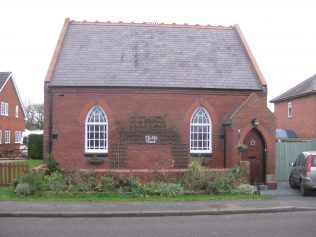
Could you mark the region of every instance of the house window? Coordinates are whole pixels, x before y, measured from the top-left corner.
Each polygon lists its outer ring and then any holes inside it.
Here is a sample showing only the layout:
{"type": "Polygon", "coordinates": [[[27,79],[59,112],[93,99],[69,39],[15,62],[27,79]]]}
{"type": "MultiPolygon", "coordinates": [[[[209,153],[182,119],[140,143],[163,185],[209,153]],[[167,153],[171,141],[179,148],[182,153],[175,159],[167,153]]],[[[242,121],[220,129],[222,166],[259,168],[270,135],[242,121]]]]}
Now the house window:
{"type": "Polygon", "coordinates": [[[10,144],[10,131],[5,131],[5,144],[10,144]]]}
{"type": "Polygon", "coordinates": [[[15,112],[15,117],[18,118],[19,116],[19,107],[20,106],[16,105],[15,112]]]}
{"type": "Polygon", "coordinates": [[[292,103],[290,102],[288,102],[288,118],[292,118],[292,103]]]}
{"type": "Polygon", "coordinates": [[[2,131],[0,129],[0,144],[2,144],[2,131]]]}
{"type": "Polygon", "coordinates": [[[15,143],[21,143],[21,131],[15,131],[15,143]]]}
{"type": "Polygon", "coordinates": [[[191,119],[190,128],[190,152],[193,153],[212,153],[211,137],[212,133],[212,128],[210,116],[204,108],[200,107],[194,113],[191,119]]]}
{"type": "Polygon", "coordinates": [[[108,151],[108,125],[106,116],[103,110],[98,106],[94,106],[90,111],[87,116],[86,120],[85,133],[85,152],[88,153],[107,153],[108,151]]]}
{"type": "Polygon", "coordinates": [[[8,103],[2,102],[1,103],[1,115],[8,116],[8,103]]]}

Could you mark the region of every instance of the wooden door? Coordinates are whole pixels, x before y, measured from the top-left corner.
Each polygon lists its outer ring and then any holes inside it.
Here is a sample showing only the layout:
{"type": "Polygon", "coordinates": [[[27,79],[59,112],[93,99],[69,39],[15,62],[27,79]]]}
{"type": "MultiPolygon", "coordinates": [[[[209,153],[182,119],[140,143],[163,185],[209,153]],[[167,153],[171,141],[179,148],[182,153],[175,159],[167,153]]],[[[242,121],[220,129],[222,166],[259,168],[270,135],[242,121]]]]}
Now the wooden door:
{"type": "Polygon", "coordinates": [[[248,148],[242,155],[242,160],[247,161],[249,161],[250,165],[250,181],[253,183],[258,183],[263,184],[265,181],[265,164],[264,160],[265,156],[265,145],[261,135],[260,134],[256,129],[252,129],[247,135],[244,140],[243,142],[248,148]]]}

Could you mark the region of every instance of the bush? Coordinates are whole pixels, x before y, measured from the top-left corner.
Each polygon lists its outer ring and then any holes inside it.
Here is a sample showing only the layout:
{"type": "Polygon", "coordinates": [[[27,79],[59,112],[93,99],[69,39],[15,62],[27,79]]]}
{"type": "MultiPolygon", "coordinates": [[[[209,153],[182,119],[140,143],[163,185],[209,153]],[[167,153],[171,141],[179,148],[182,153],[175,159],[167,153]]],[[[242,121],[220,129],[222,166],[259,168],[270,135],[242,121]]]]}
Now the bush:
{"type": "Polygon", "coordinates": [[[133,194],[136,196],[140,197],[159,196],[176,197],[184,194],[185,193],[185,189],[180,185],[182,184],[174,183],[154,182],[150,182],[133,190],[133,194]]]}
{"type": "Polygon", "coordinates": [[[111,192],[115,191],[115,185],[114,178],[110,176],[103,176],[102,178],[101,176],[100,183],[101,187],[101,191],[106,192],[111,192]]]}
{"type": "Polygon", "coordinates": [[[205,177],[206,169],[202,167],[202,160],[200,159],[194,159],[189,165],[187,170],[184,176],[183,183],[186,187],[192,190],[196,190],[205,189],[205,183],[206,175],[205,177]]]}
{"type": "Polygon", "coordinates": [[[159,187],[160,189],[160,194],[161,196],[176,197],[184,194],[185,192],[184,188],[179,184],[177,183],[161,183],[159,187]]]}
{"type": "Polygon", "coordinates": [[[48,185],[49,191],[52,191],[58,193],[62,191],[63,191],[63,182],[64,182],[62,173],[61,173],[57,171],[52,173],[51,172],[50,176],[46,176],[46,177],[48,181],[48,185]]]}
{"type": "Polygon", "coordinates": [[[59,171],[59,162],[55,160],[52,154],[49,154],[47,159],[46,164],[47,169],[46,171],[46,175],[49,175],[57,171],[59,171]]]}
{"type": "Polygon", "coordinates": [[[42,173],[41,172],[31,171],[22,175],[18,178],[16,184],[17,184],[16,188],[19,184],[29,184],[30,194],[34,194],[37,192],[43,191],[48,189],[47,184],[44,179],[44,177],[42,173]]]}
{"type": "Polygon", "coordinates": [[[134,177],[130,177],[129,179],[125,180],[123,179],[118,181],[119,191],[121,193],[133,192],[138,189],[142,186],[140,181],[139,179],[134,177]]]}
{"type": "Polygon", "coordinates": [[[248,184],[249,182],[249,178],[247,173],[246,172],[244,167],[239,165],[238,166],[234,166],[230,173],[231,178],[233,179],[233,183],[235,187],[239,187],[242,184],[248,184]]]}
{"type": "Polygon", "coordinates": [[[96,173],[94,172],[83,172],[78,169],[66,169],[64,170],[63,171],[65,188],[67,191],[74,192],[81,192],[96,191],[97,182],[96,179],[96,173]]]}
{"type": "Polygon", "coordinates": [[[257,187],[247,184],[242,184],[244,185],[240,185],[237,190],[239,193],[244,194],[253,195],[257,194],[257,187]]]}
{"type": "Polygon", "coordinates": [[[208,193],[219,194],[223,194],[231,192],[234,190],[233,181],[230,177],[220,176],[216,176],[218,177],[215,177],[211,180],[208,183],[207,189],[208,193]]]}
{"type": "Polygon", "coordinates": [[[18,196],[22,196],[24,197],[30,195],[31,191],[30,193],[30,188],[29,184],[25,183],[20,183],[16,186],[15,191],[15,192],[18,196]]]}
{"type": "Polygon", "coordinates": [[[30,136],[29,134],[28,147],[28,156],[32,159],[43,159],[43,135],[37,134],[31,134],[30,136]]]}

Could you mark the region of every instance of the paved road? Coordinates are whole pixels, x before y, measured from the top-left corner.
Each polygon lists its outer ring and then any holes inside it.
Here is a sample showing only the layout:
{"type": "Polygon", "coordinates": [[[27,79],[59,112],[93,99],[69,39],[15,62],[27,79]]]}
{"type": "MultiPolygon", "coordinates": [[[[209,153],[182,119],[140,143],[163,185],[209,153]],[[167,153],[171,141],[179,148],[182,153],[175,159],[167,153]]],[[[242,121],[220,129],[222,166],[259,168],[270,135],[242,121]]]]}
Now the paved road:
{"type": "Polygon", "coordinates": [[[179,236],[184,237],[225,236],[244,237],[251,236],[262,237],[273,236],[284,237],[315,236],[316,228],[315,222],[316,212],[293,212],[289,213],[259,214],[237,215],[213,216],[201,216],[140,218],[59,218],[55,219],[47,218],[1,218],[0,227],[0,237],[20,236],[27,237],[44,237],[61,236],[66,237],[70,236],[83,237],[89,236],[138,237],[158,237],[167,236],[174,237],[179,236]]]}

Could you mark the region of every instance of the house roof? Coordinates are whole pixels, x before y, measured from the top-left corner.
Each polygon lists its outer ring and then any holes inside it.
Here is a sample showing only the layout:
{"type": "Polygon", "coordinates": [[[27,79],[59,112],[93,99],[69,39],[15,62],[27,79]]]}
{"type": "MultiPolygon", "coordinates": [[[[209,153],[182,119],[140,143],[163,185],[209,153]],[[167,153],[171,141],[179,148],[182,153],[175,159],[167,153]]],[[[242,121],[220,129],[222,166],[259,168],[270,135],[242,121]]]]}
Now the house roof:
{"type": "Polygon", "coordinates": [[[10,79],[11,79],[16,93],[22,109],[23,113],[25,119],[27,119],[26,114],[26,112],[23,104],[21,98],[20,94],[17,87],[14,79],[13,74],[12,72],[0,72],[0,93],[4,87],[9,80],[10,79]]]}
{"type": "Polygon", "coordinates": [[[0,92],[2,88],[11,74],[11,72],[0,72],[0,92]]]}
{"type": "Polygon", "coordinates": [[[271,100],[270,102],[275,103],[285,100],[308,95],[316,93],[316,75],[313,75],[313,76],[302,82],[284,93],[277,97],[271,100]]]}
{"type": "Polygon", "coordinates": [[[231,89],[262,90],[267,85],[238,26],[210,26],[143,23],[83,22],[72,21],[66,19],[45,80],[51,86],[75,86],[136,87],[180,88],[231,89]]]}

